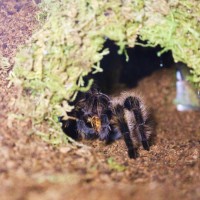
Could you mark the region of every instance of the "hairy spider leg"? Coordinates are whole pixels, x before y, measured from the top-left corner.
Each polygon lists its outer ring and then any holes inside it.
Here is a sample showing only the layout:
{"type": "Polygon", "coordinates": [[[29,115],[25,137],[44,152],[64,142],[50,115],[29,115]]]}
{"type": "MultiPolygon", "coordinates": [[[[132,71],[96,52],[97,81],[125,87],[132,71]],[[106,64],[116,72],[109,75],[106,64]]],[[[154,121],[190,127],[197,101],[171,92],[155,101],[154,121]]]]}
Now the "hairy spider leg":
{"type": "Polygon", "coordinates": [[[80,133],[83,133],[84,134],[86,139],[91,139],[97,136],[97,134],[95,130],[93,129],[95,128],[92,128],[88,127],[84,121],[82,120],[77,120],[77,125],[76,123],[77,127],[77,131],[80,133]]]}
{"type": "Polygon", "coordinates": [[[74,106],[78,108],[82,111],[82,115],[80,115],[78,116],[82,118],[80,119],[86,118],[87,120],[87,117],[92,115],[93,113],[94,115],[95,101],[96,99],[92,92],[93,91],[87,91],[89,92],[85,93],[85,97],[80,100],[80,101],[74,106]]]}
{"type": "Polygon", "coordinates": [[[118,104],[119,105],[116,105],[115,109],[115,113],[116,113],[119,126],[120,132],[121,130],[122,135],[124,138],[124,140],[128,149],[128,154],[130,158],[135,158],[137,157],[137,153],[132,140],[130,136],[130,132],[128,126],[124,117],[124,111],[123,106],[122,106],[118,104]]]}
{"type": "Polygon", "coordinates": [[[106,114],[102,114],[100,119],[101,121],[101,128],[99,134],[100,139],[102,140],[106,140],[108,139],[111,128],[110,127],[110,123],[107,115],[106,114]]]}
{"type": "Polygon", "coordinates": [[[101,106],[99,104],[99,97],[92,94],[89,94],[89,95],[85,101],[83,109],[84,110],[86,115],[95,115],[95,114],[99,116],[100,113],[99,108],[101,108],[101,106]]]}
{"type": "Polygon", "coordinates": [[[102,110],[107,110],[110,104],[110,98],[106,95],[102,93],[99,92],[98,95],[99,93],[98,100],[98,107],[96,108],[100,108],[102,109],[97,111],[98,113],[99,116],[101,112],[102,115],[102,112],[106,112],[102,110]]]}
{"type": "Polygon", "coordinates": [[[98,116],[102,116],[101,115],[104,111],[104,109],[108,109],[107,108],[110,103],[110,98],[106,95],[100,92],[96,91],[96,93],[92,95],[93,99],[93,103],[92,107],[93,109],[93,113],[97,114],[98,116]]]}
{"type": "Polygon", "coordinates": [[[121,132],[118,127],[117,127],[111,122],[112,120],[113,112],[110,106],[112,105],[110,104],[105,111],[105,114],[102,115],[102,121],[104,125],[107,124],[107,130],[109,130],[108,135],[105,139],[106,139],[106,144],[109,144],[115,141],[116,140],[120,139],[122,136],[121,132]],[[104,122],[107,121],[107,123],[104,122]]]}
{"type": "Polygon", "coordinates": [[[86,99],[86,102],[83,108],[84,110],[85,112],[86,110],[85,114],[88,115],[94,114],[95,102],[96,98],[91,95],[91,96],[88,97],[88,99],[86,99]]]}
{"type": "Polygon", "coordinates": [[[139,133],[141,137],[141,141],[144,149],[148,151],[149,151],[149,144],[145,133],[145,129],[144,125],[145,123],[142,113],[140,105],[140,100],[136,97],[128,96],[130,97],[127,97],[124,103],[124,107],[130,111],[132,111],[135,117],[136,122],[138,127],[139,133]]]}

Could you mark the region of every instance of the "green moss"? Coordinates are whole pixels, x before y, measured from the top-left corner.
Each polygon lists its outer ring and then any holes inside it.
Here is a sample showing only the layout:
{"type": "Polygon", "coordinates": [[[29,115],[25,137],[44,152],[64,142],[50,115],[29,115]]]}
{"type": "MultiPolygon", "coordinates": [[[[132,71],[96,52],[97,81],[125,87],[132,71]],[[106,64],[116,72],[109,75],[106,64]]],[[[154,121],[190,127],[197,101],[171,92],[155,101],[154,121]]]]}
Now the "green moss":
{"type": "Polygon", "coordinates": [[[126,168],[126,167],[118,163],[111,157],[107,160],[109,168],[118,172],[121,172],[125,170],[126,168]]]}
{"type": "MultiPolygon", "coordinates": [[[[198,1],[192,0],[182,0],[180,1],[170,1],[163,6],[167,12],[163,12],[162,17],[155,18],[155,14],[153,14],[157,8],[155,8],[152,13],[150,18],[145,22],[144,27],[140,31],[141,39],[148,40],[148,46],[154,46],[159,44],[163,48],[163,52],[168,50],[172,51],[175,62],[181,61],[187,64],[191,69],[193,75],[191,80],[199,85],[197,86],[200,87],[200,28],[199,21],[200,5],[198,1]]],[[[155,6],[160,4],[153,3],[150,8],[155,6]]],[[[146,11],[149,13],[150,9],[146,11]]]]}
{"type": "Polygon", "coordinates": [[[177,0],[175,1],[155,0],[76,0],[72,1],[68,0],[44,0],[40,6],[40,11],[37,16],[40,22],[40,26],[39,30],[35,32],[29,42],[19,52],[16,58],[14,70],[11,77],[12,81],[22,89],[17,104],[19,108],[19,113],[32,119],[33,127],[38,124],[46,120],[49,124],[51,128],[55,126],[57,115],[65,115],[66,110],[71,111],[72,107],[68,105],[68,101],[73,99],[78,91],[84,91],[88,90],[92,83],[92,79],[86,86],[82,78],[90,72],[97,73],[102,71],[99,63],[103,56],[109,53],[108,49],[102,48],[107,37],[112,40],[119,46],[119,53],[125,52],[125,47],[133,47],[136,43],[137,35],[143,40],[148,41],[148,46],[155,46],[159,44],[163,47],[163,51],[171,50],[175,60],[185,62],[191,68],[193,75],[191,80],[199,84],[200,80],[200,30],[199,21],[200,5],[197,0],[177,0]],[[26,109],[23,108],[25,103],[26,109]]]}

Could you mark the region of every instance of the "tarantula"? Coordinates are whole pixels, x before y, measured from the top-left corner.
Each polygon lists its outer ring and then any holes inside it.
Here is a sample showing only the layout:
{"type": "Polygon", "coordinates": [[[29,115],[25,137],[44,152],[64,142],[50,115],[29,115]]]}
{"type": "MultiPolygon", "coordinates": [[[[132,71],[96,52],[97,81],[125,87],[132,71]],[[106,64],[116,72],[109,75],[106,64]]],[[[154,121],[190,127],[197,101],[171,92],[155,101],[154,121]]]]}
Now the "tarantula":
{"type": "Polygon", "coordinates": [[[151,127],[148,121],[148,115],[144,104],[141,98],[135,94],[123,93],[118,97],[112,98],[100,92],[97,89],[93,88],[90,91],[84,94],[84,97],[77,102],[73,111],[66,114],[70,117],[65,120],[63,116],[58,118],[62,125],[62,129],[66,134],[74,139],[84,138],[89,139],[95,138],[99,138],[106,141],[107,144],[118,139],[123,137],[128,150],[128,154],[130,158],[137,158],[137,148],[141,143],[145,150],[149,151],[149,144],[148,140],[151,133],[151,127]]]}

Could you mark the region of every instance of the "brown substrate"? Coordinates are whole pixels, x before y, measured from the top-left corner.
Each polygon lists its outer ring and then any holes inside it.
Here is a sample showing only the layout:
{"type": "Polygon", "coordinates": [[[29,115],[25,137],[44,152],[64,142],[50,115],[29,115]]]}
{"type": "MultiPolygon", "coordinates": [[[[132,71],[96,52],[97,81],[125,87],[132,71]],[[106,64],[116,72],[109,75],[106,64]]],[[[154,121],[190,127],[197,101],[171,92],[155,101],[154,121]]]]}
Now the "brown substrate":
{"type": "MultiPolygon", "coordinates": [[[[44,142],[39,138],[33,135],[30,136],[26,134],[31,125],[27,122],[22,122],[9,124],[8,113],[14,111],[8,105],[10,101],[15,98],[15,92],[12,87],[8,88],[7,71],[0,69],[0,110],[0,122],[1,126],[0,135],[0,189],[1,199],[44,199],[132,199],[185,199],[189,200],[200,199],[200,125],[199,121],[200,117],[200,113],[196,112],[178,112],[173,104],[173,100],[175,97],[175,82],[174,69],[159,71],[141,81],[136,89],[145,97],[146,102],[154,116],[156,125],[154,133],[155,135],[151,148],[149,152],[139,149],[139,158],[135,160],[130,160],[127,156],[127,152],[125,147],[124,140],[120,140],[110,145],[106,145],[100,141],[87,141],[83,142],[91,148],[77,148],[67,145],[59,147],[54,147],[44,142]]],[[[23,1],[6,0],[0,2],[0,53],[11,59],[15,55],[16,49],[19,45],[24,43],[31,34],[36,25],[36,21],[34,17],[36,9],[31,0],[23,1]]]]}

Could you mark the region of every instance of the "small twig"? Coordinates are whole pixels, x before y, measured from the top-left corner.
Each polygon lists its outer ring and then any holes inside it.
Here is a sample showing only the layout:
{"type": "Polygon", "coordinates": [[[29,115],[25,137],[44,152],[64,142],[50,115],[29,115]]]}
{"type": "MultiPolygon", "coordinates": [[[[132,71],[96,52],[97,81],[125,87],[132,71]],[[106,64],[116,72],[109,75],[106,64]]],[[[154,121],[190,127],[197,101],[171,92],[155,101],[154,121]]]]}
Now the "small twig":
{"type": "Polygon", "coordinates": [[[75,118],[77,117],[67,116],[67,119],[75,120],[75,121],[79,119],[75,118]]]}
{"type": "Polygon", "coordinates": [[[92,148],[88,146],[81,143],[77,142],[73,139],[71,137],[67,137],[68,141],[77,146],[78,147],[83,148],[90,149],[92,148]]]}

